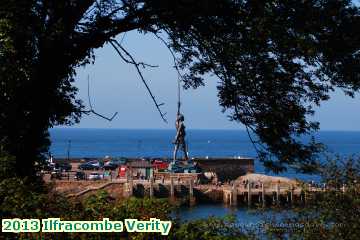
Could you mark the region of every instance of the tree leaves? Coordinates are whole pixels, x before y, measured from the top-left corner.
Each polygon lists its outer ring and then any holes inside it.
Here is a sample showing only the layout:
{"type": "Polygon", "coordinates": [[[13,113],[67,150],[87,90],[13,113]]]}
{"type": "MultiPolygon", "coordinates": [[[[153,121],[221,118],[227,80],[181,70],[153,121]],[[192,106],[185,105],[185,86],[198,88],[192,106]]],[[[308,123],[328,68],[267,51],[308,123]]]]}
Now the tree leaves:
{"type": "Polygon", "coordinates": [[[321,145],[313,140],[307,143],[300,140],[300,136],[312,134],[319,129],[319,123],[308,120],[308,116],[314,114],[313,106],[329,99],[329,92],[337,88],[342,88],[349,96],[359,89],[360,69],[358,52],[360,48],[359,34],[360,24],[359,9],[353,6],[350,1],[247,1],[233,3],[233,9],[226,9],[227,17],[221,15],[221,10],[216,18],[206,21],[194,21],[191,28],[172,32],[170,25],[168,31],[175,50],[181,55],[180,66],[189,71],[185,80],[185,86],[197,87],[202,84],[203,73],[214,73],[220,80],[218,87],[220,104],[231,120],[240,122],[255,134],[259,156],[267,168],[279,172],[291,166],[303,171],[315,170],[317,155],[322,149],[321,145]]]}
{"type": "Polygon", "coordinates": [[[218,89],[219,103],[232,120],[244,124],[253,134],[253,141],[260,158],[269,169],[276,171],[286,170],[289,166],[308,171],[315,165],[316,156],[321,150],[321,145],[313,141],[305,143],[298,138],[304,135],[312,135],[319,127],[318,123],[308,120],[314,112],[313,107],[329,99],[329,92],[339,88],[352,97],[359,90],[360,66],[360,19],[359,8],[353,5],[351,1],[316,0],[308,1],[287,0],[243,1],[219,0],[184,1],[146,0],[117,1],[111,0],[99,1],[5,1],[0,6],[0,42],[1,111],[0,134],[7,137],[6,151],[15,156],[19,163],[29,162],[25,168],[18,173],[22,175],[29,175],[34,163],[47,149],[49,143],[47,129],[58,124],[71,124],[79,121],[83,107],[82,102],[76,98],[77,89],[73,85],[76,67],[94,62],[93,50],[102,46],[121,33],[134,30],[144,33],[164,33],[168,36],[167,43],[177,57],[175,61],[182,73],[182,79],[185,88],[202,86],[208,73],[218,77],[218,89]]]}

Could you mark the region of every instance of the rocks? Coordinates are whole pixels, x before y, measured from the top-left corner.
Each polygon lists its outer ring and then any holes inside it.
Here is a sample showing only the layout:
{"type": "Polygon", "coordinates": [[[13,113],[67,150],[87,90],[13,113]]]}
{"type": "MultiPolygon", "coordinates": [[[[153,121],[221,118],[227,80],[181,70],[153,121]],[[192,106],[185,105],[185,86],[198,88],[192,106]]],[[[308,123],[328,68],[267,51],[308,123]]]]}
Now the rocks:
{"type": "Polygon", "coordinates": [[[271,176],[263,174],[260,174],[250,173],[243,176],[238,177],[235,182],[238,184],[242,184],[245,182],[259,183],[270,184],[275,184],[279,183],[282,184],[297,185],[300,183],[296,180],[284,177],[271,176]]]}

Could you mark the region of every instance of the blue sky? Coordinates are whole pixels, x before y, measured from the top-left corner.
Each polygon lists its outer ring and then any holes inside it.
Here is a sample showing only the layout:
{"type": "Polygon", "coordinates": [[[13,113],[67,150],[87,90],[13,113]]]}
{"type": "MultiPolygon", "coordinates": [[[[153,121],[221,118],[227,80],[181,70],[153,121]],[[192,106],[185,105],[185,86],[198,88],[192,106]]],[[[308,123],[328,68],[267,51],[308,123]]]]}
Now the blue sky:
{"type": "MultiPolygon", "coordinates": [[[[162,108],[167,114],[168,124],[163,122],[146,91],[145,87],[140,80],[133,66],[125,64],[117,55],[109,44],[95,51],[96,57],[95,64],[82,67],[78,69],[75,84],[79,89],[78,97],[87,105],[87,75],[90,79],[91,93],[93,106],[96,111],[110,117],[114,112],[118,111],[118,115],[111,123],[93,115],[83,117],[80,123],[73,127],[92,128],[148,128],[165,129],[174,128],[174,123],[176,112],[177,90],[177,75],[173,67],[172,58],[165,46],[158,40],[151,35],[143,35],[134,31],[126,34],[123,44],[137,59],[155,65],[159,65],[159,68],[148,68],[143,71],[144,75],[157,99],[165,104],[162,108]]],[[[182,91],[182,109],[185,116],[185,123],[188,129],[243,129],[240,124],[228,121],[226,113],[222,113],[218,103],[216,87],[218,81],[214,78],[208,78],[205,87],[201,87],[195,90],[191,89],[182,91]]],[[[360,130],[359,95],[355,100],[345,96],[341,91],[336,91],[328,102],[324,102],[317,111],[314,119],[320,122],[322,130],[360,130]]]]}

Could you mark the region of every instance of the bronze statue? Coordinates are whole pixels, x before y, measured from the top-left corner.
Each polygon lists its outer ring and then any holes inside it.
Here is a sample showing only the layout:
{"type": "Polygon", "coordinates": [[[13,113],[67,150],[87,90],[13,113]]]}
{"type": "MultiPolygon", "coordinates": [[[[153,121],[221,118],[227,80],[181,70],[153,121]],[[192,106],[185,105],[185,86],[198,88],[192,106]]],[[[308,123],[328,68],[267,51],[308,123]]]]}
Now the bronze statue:
{"type": "Polygon", "coordinates": [[[186,134],[185,129],[184,120],[184,116],[178,112],[177,117],[175,124],[177,132],[175,138],[174,142],[173,142],[175,145],[173,156],[173,160],[175,163],[176,159],[177,153],[180,147],[183,151],[184,155],[184,160],[188,161],[188,156],[186,144],[185,139],[186,134]]]}

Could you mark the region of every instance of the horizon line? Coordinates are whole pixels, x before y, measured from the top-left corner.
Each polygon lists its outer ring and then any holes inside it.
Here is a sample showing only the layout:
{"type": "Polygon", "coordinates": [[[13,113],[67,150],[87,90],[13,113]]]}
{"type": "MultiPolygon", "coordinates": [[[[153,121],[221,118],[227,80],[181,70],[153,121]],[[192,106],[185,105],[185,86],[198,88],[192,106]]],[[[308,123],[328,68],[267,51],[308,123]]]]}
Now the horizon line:
{"type": "MultiPolygon", "coordinates": [[[[74,129],[93,130],[141,130],[177,130],[174,128],[116,128],[96,127],[78,127],[60,126],[56,126],[49,129],[74,129]]],[[[189,128],[186,130],[212,130],[217,131],[219,130],[224,131],[246,131],[246,129],[238,128],[189,128]]],[[[360,132],[360,129],[351,130],[347,129],[320,129],[317,131],[313,133],[324,131],[343,132],[360,132]]]]}

